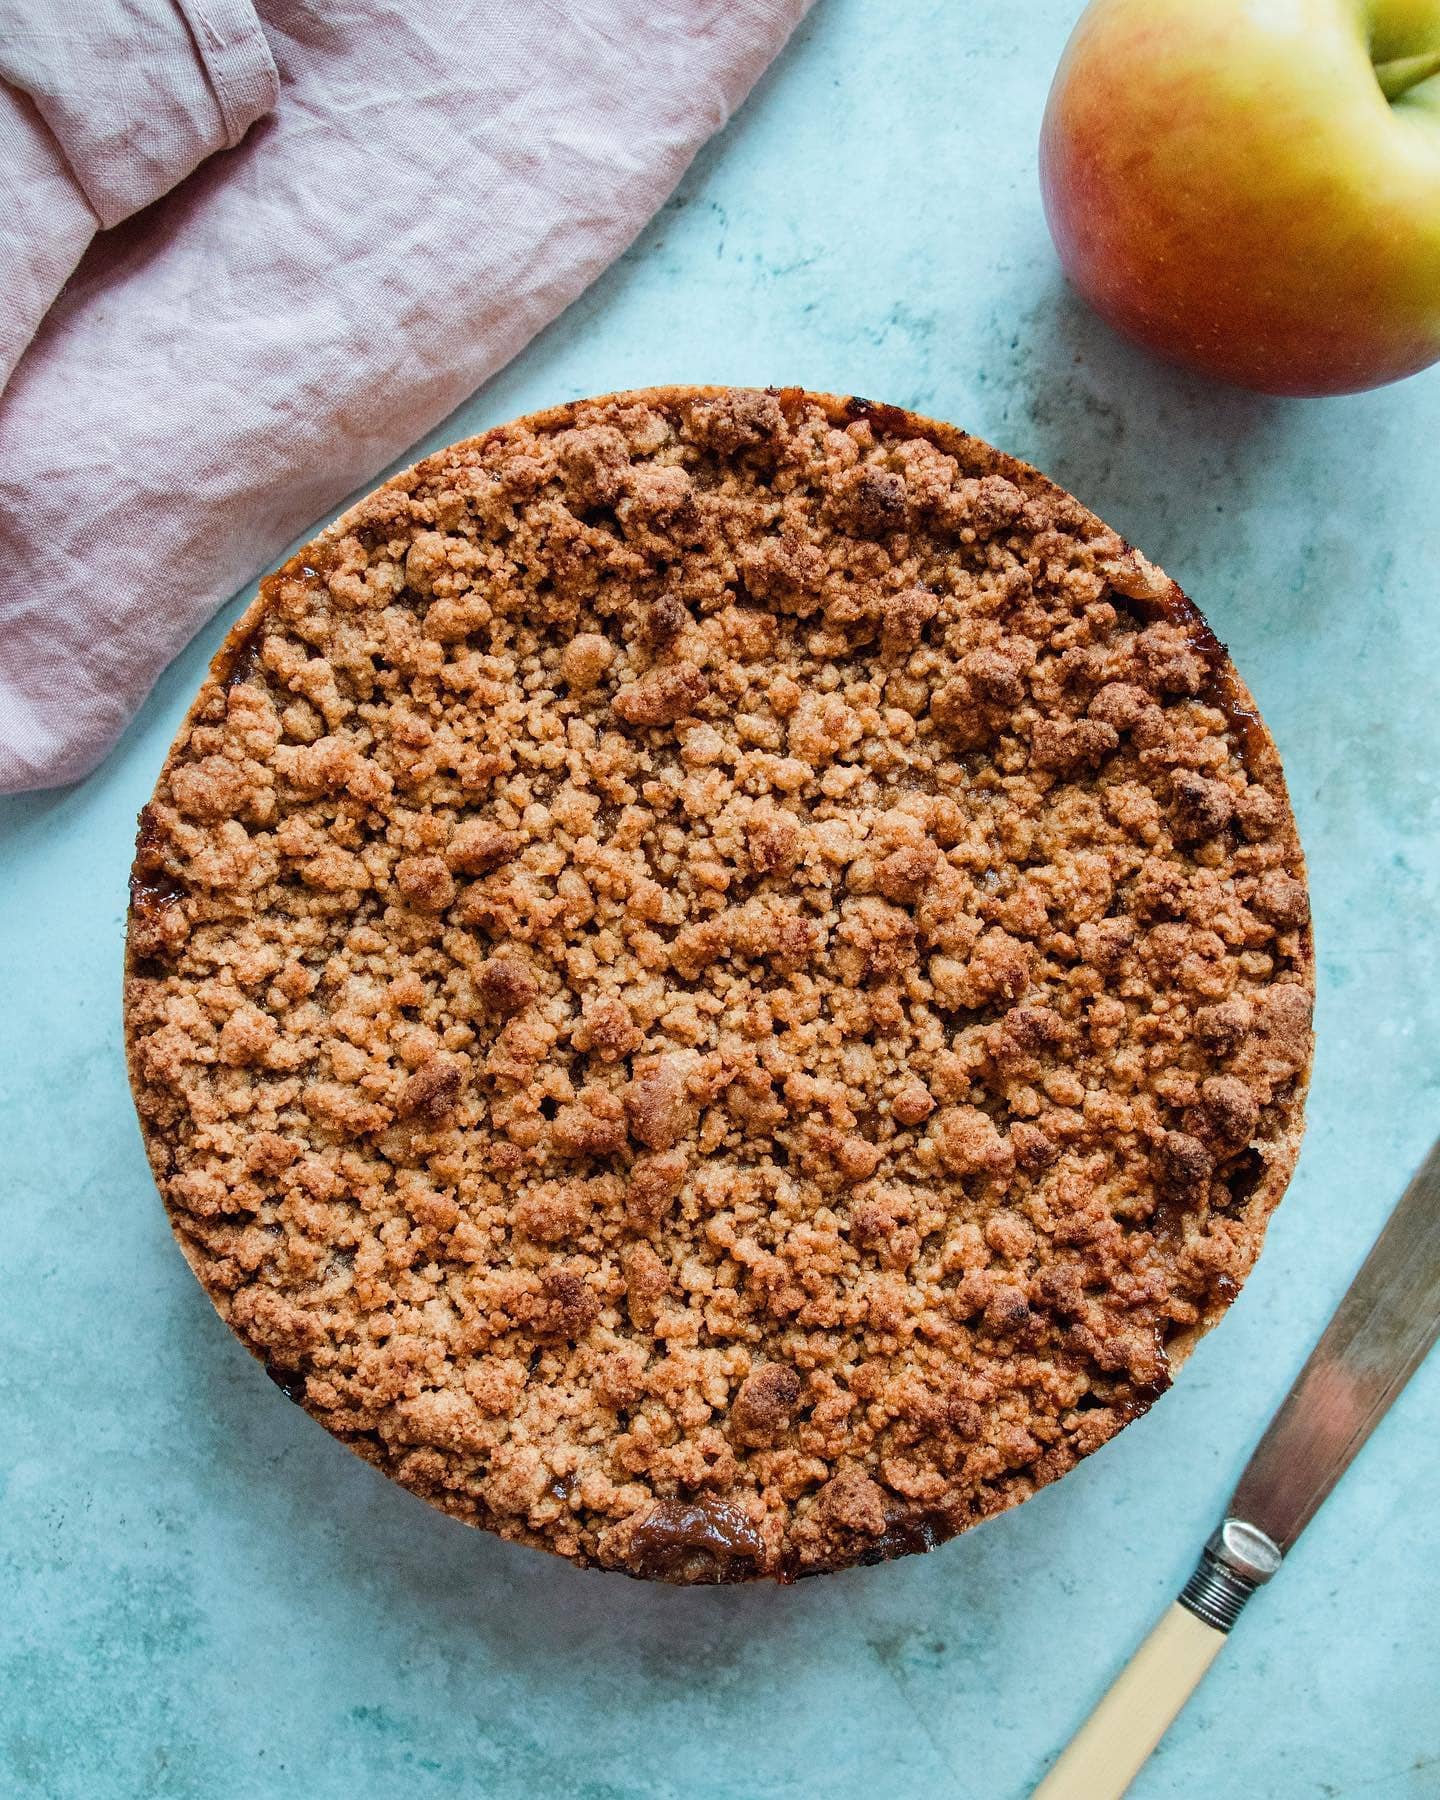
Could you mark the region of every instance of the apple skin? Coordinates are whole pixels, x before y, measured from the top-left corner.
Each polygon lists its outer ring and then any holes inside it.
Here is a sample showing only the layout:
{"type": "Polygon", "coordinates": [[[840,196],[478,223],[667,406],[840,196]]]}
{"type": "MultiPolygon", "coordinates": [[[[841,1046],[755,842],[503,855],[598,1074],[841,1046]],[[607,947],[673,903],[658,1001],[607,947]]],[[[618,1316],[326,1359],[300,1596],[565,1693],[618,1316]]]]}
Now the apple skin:
{"type": "Polygon", "coordinates": [[[1098,312],[1128,336],[1172,361],[1254,390],[1296,396],[1353,392],[1403,378],[1440,359],[1440,76],[1425,81],[1391,103],[1380,88],[1374,64],[1440,50],[1439,0],[1097,0],[1076,26],[1053,83],[1042,130],[1039,172],[1047,219],[1066,274],[1098,312]]]}

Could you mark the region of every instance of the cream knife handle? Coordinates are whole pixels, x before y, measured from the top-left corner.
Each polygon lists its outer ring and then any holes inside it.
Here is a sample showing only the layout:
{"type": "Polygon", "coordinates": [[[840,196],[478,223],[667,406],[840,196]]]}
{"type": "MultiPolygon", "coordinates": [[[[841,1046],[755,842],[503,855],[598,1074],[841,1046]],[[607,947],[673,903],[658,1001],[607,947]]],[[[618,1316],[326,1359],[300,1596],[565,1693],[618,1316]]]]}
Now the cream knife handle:
{"type": "Polygon", "coordinates": [[[1033,1800],[1120,1800],[1217,1655],[1227,1635],[1196,1616],[1176,1601],[1170,1605],[1037,1789],[1033,1800]]]}
{"type": "Polygon", "coordinates": [[[1282,1551],[1263,1531],[1241,1519],[1230,1516],[1212,1535],[1197,1567],[1179,1599],[1170,1606],[1033,1794],[1032,1800],[1121,1800],[1143,1765],[1203,1677],[1250,1596],[1279,1569],[1282,1551]]]}

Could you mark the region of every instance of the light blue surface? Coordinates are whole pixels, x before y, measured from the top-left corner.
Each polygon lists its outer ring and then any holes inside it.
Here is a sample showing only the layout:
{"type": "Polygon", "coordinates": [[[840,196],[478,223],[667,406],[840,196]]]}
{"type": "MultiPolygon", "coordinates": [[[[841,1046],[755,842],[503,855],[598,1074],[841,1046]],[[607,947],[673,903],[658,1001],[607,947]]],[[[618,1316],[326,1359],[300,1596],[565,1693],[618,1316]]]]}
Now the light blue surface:
{"type": "MultiPolygon", "coordinates": [[[[116,756],[84,786],[0,807],[0,1094],[6,1149],[0,1196],[0,1793],[51,1797],[494,1796],[496,1800],[1021,1797],[1183,1579],[1246,1453],[1440,1120],[1440,841],[1435,769],[1440,705],[1440,374],[1362,399],[1289,405],[1212,391],[1124,349],[1064,294],[1035,193],[1034,144],[1048,78],[1077,5],[825,0],[775,70],[625,261],[430,443],[575,395],[666,380],[783,381],[879,397],[955,421],[1042,465],[1158,559],[1201,601],[1258,694],[1285,754],[1313,874],[1321,972],[1320,1045],[1303,1163],[1256,1276],[1161,1406],[1055,1489],[932,1556],[781,1589],[676,1592],[589,1573],[466,1531],[384,1482],[291,1406],[221,1326],[173,1246],[142,1156],[123,1076],[118,1015],[122,912],[134,817],[225,622],[216,622],[169,673],[116,756]]],[[[1440,1795],[1439,1361],[1422,1371],[1136,1785],[1139,1799],[1440,1795]]]]}

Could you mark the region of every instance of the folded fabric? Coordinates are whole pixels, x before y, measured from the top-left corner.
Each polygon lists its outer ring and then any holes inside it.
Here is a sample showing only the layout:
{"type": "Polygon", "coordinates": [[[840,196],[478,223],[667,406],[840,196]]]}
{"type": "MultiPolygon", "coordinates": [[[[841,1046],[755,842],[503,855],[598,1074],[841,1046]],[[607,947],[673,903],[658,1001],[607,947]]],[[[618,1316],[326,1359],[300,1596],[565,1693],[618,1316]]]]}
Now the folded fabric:
{"type": "Polygon", "coordinates": [[[0,0],[0,269],[5,272],[8,305],[0,319],[0,385],[4,381],[97,230],[113,226],[162,196],[214,151],[237,144],[254,121],[272,108],[278,96],[278,73],[250,0],[155,0],[83,0],[0,0]]]}
{"type": "Polygon", "coordinates": [[[159,0],[86,0],[83,36],[69,35],[59,0],[26,0],[27,30],[13,34],[0,61],[10,113],[0,112],[0,192],[19,167],[35,179],[31,198],[0,239],[25,305],[38,310],[65,283],[0,395],[0,791],[76,780],[104,756],[163,668],[204,621],[305,526],[378,471],[507,361],[623,250],[668,194],[702,142],[724,123],[805,11],[810,0],[511,0],[456,9],[436,0],[262,0],[260,11],[280,81],[279,107],[221,155],[268,105],[262,43],[245,33],[245,0],[182,0],[190,58],[180,76],[176,19],[159,0]],[[92,117],[85,93],[104,91],[92,117]]]}

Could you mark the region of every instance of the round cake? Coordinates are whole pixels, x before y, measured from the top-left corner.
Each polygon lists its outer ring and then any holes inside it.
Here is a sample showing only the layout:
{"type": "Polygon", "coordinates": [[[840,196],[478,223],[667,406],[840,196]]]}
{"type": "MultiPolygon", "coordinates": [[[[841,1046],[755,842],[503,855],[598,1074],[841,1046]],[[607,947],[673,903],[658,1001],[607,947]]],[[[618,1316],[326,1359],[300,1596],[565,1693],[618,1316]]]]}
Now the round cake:
{"type": "Polygon", "coordinates": [[[150,1158],[180,1245],[223,1318],[290,1397],[386,1474],[462,1520],[583,1563],[681,1583],[794,1577],[928,1548],[1056,1479],[1149,1407],[1249,1272],[1296,1158],[1311,1048],[1312,956],[1304,866],[1275,748],[1225,650],[1178,587],[1062,489],[971,436],[888,406],[803,392],[671,388],[572,403],[434,454],[362,501],[271,577],[219,653],[141,817],[129,923],[126,1027],[132,1082],[150,1158]]]}

